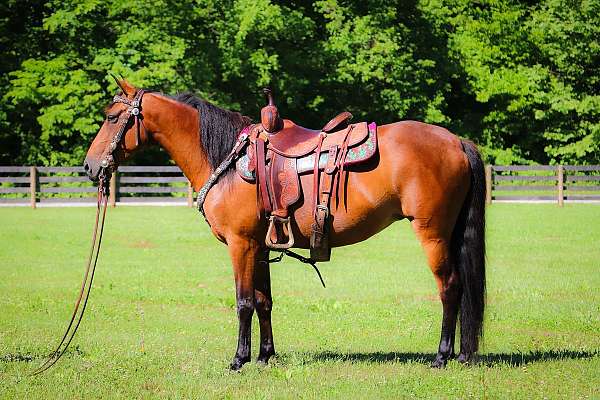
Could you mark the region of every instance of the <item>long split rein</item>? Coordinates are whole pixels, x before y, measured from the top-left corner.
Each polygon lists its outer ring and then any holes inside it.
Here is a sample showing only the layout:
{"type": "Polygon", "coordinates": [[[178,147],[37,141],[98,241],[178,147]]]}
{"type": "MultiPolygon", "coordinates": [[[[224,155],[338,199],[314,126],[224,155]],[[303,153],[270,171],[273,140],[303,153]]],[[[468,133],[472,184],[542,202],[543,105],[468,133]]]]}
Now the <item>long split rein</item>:
{"type": "Polygon", "coordinates": [[[104,173],[100,174],[98,188],[96,214],[92,237],[92,242],[81,287],[74,308],[72,315],[66,330],[60,342],[52,353],[48,357],[45,362],[34,371],[31,375],[37,375],[45,371],[51,367],[65,354],[79,327],[86,309],[91,289],[99,254],[102,239],[107,205],[109,192],[108,184],[110,179],[106,177],[104,173]]]}
{"type": "Polygon", "coordinates": [[[31,375],[38,375],[51,367],[65,354],[79,327],[85,311],[91,290],[92,284],[97,263],[101,244],[109,193],[110,171],[115,167],[113,154],[124,136],[131,119],[136,127],[136,144],[139,144],[141,127],[143,123],[140,112],[142,97],[146,92],[140,89],[132,100],[117,95],[113,98],[113,102],[123,103],[129,107],[124,114],[120,127],[109,145],[108,152],[101,163],[101,168],[98,178],[99,178],[95,224],[92,236],[92,243],[80,291],[70,320],[66,330],[60,342],[56,348],[48,357],[45,362],[34,371],[31,375]],[[101,227],[98,235],[98,226],[101,227]]]}

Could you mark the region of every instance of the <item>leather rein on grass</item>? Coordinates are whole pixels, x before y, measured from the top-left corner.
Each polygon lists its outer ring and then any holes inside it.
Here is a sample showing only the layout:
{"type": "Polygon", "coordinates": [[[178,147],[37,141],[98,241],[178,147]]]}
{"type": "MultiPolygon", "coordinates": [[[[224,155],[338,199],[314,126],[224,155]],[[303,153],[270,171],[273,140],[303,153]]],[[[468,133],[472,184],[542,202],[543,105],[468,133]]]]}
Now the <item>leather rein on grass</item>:
{"type": "Polygon", "coordinates": [[[45,362],[34,371],[31,375],[38,375],[51,367],[63,356],[74,337],[83,317],[86,308],[90,293],[101,244],[109,192],[110,173],[117,168],[114,159],[114,153],[125,136],[127,128],[132,120],[136,131],[136,147],[140,143],[140,129],[143,124],[141,112],[142,97],[147,91],[139,90],[135,95],[133,100],[118,95],[113,98],[113,103],[122,103],[128,106],[121,120],[121,124],[109,145],[105,157],[102,161],[99,176],[96,217],[92,238],[92,243],[81,288],[70,320],[62,339],[54,351],[48,357],[45,362]],[[98,228],[100,224],[100,231],[98,236],[98,228]]]}
{"type": "Polygon", "coordinates": [[[97,202],[97,207],[94,227],[92,237],[92,244],[88,258],[83,280],[77,300],[70,320],[62,339],[56,348],[48,357],[45,362],[34,371],[31,375],[37,375],[45,371],[51,367],[64,355],[75,335],[79,327],[85,311],[91,290],[101,244],[104,226],[108,197],[108,184],[109,180],[102,173],[99,179],[97,202]],[[100,229],[98,235],[98,228],[100,224],[100,229]]]}

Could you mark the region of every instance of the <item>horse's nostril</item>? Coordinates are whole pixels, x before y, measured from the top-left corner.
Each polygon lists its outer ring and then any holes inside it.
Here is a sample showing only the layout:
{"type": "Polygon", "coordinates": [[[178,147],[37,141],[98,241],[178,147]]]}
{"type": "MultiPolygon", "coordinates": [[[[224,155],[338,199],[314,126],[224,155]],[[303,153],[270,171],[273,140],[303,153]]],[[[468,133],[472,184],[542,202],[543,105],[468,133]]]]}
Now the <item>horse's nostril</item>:
{"type": "Polygon", "coordinates": [[[93,173],[94,172],[91,164],[86,160],[83,165],[84,169],[84,172],[90,177],[92,177],[93,173]]]}

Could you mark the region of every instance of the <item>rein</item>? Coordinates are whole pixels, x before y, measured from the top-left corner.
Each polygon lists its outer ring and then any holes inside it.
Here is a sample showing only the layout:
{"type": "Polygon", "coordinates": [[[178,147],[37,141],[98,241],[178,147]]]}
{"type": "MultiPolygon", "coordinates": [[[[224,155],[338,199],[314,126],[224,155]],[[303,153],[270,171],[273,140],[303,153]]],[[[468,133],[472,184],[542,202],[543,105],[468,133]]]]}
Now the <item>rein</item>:
{"type": "Polygon", "coordinates": [[[135,95],[133,101],[117,94],[113,99],[113,103],[122,103],[129,106],[120,121],[122,121],[117,133],[110,142],[107,154],[101,162],[101,170],[99,176],[96,217],[92,237],[92,242],[80,291],[70,320],[66,330],[60,342],[56,348],[48,357],[45,362],[34,371],[31,375],[38,375],[51,367],[65,354],[79,327],[85,311],[91,290],[96,267],[99,255],[104,225],[109,192],[110,172],[116,169],[114,158],[114,153],[121,142],[132,118],[136,127],[136,147],[140,143],[140,130],[143,123],[141,108],[142,97],[146,92],[140,89],[135,95]],[[101,227],[98,235],[98,226],[101,227]]]}
{"type": "Polygon", "coordinates": [[[108,198],[108,184],[109,180],[102,174],[98,185],[97,206],[95,221],[92,237],[92,243],[81,287],[70,321],[64,334],[60,342],[56,348],[48,357],[45,362],[34,371],[31,375],[37,375],[45,371],[51,367],[64,355],[75,335],[79,327],[85,311],[91,290],[93,280],[98,259],[102,238],[108,198]],[[100,224],[100,230],[98,236],[98,228],[100,224]]]}

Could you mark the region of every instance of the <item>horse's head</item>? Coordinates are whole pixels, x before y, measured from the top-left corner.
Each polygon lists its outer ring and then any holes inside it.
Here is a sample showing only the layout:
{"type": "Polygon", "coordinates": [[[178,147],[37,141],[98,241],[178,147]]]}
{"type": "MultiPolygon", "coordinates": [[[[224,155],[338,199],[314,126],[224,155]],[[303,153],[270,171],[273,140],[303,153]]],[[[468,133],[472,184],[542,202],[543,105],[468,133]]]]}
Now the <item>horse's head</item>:
{"type": "Polygon", "coordinates": [[[106,119],[89,148],[83,166],[90,180],[98,180],[100,176],[105,176],[116,170],[121,162],[127,159],[144,144],[151,139],[144,123],[143,110],[143,103],[144,90],[135,88],[125,80],[116,81],[123,93],[116,95],[111,103],[105,108],[106,119]]]}

